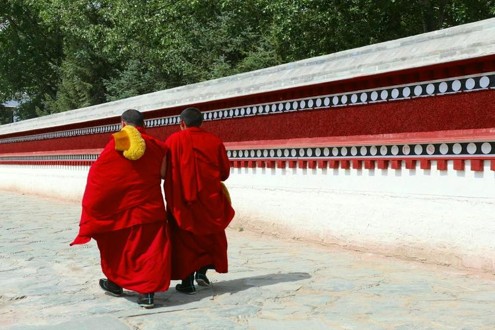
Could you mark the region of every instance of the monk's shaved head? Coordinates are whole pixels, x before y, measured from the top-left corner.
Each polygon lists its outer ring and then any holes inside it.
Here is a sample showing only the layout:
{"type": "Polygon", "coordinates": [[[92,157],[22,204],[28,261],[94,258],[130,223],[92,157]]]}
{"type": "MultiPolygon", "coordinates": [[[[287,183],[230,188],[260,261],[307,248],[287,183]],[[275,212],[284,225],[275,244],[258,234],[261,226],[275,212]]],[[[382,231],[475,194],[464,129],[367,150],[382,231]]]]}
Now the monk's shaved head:
{"type": "Polygon", "coordinates": [[[186,126],[189,127],[200,127],[203,121],[203,115],[199,109],[193,107],[189,107],[182,111],[180,115],[181,120],[183,120],[186,126]]]}
{"type": "Polygon", "coordinates": [[[127,124],[132,126],[143,127],[144,127],[144,117],[142,113],[137,110],[133,109],[128,109],[121,115],[121,119],[127,124]]]}

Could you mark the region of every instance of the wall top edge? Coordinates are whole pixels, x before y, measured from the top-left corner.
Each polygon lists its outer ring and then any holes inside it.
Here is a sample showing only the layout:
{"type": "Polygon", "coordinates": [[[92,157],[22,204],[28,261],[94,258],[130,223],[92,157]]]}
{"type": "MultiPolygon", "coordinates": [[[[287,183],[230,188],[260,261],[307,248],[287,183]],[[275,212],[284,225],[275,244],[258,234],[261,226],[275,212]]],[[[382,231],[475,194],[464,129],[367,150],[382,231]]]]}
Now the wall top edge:
{"type": "Polygon", "coordinates": [[[395,40],[344,51],[236,75],[151,93],[120,100],[0,126],[0,135],[67,125],[111,118],[118,118],[125,109],[134,108],[144,112],[175,107],[183,107],[190,104],[206,102],[280,90],[374,75],[487,56],[495,55],[495,18],[395,40]]]}

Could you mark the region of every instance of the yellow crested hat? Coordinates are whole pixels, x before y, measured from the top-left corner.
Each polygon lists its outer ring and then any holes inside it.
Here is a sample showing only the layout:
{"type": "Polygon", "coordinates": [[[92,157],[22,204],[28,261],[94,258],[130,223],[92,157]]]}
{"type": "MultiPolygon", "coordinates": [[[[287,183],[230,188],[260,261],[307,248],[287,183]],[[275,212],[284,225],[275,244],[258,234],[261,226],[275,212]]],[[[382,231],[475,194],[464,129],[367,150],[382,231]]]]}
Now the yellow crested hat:
{"type": "Polygon", "coordinates": [[[119,151],[123,151],[124,157],[130,160],[136,160],[140,158],[144,155],[146,148],[146,144],[139,131],[134,127],[129,125],[125,125],[119,132],[112,134],[115,142],[115,149],[119,151]]]}

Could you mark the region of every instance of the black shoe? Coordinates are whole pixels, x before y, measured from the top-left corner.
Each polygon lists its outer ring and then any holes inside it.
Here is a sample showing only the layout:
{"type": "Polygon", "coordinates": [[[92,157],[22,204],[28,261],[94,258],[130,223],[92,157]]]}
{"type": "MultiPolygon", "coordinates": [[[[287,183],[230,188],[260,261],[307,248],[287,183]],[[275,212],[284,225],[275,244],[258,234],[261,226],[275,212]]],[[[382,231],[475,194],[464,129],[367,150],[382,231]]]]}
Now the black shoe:
{"type": "Polygon", "coordinates": [[[123,289],[119,286],[111,281],[107,279],[100,279],[99,282],[100,287],[109,294],[117,297],[122,295],[123,293],[123,289]]]}
{"type": "Polygon", "coordinates": [[[195,289],[194,285],[190,286],[186,286],[182,284],[178,284],[177,283],[176,288],[177,291],[182,293],[191,295],[196,293],[196,289],[195,289]]]}
{"type": "Polygon", "coordinates": [[[204,274],[197,272],[195,275],[195,277],[197,284],[201,286],[206,287],[210,286],[210,282],[206,274],[204,274]]]}
{"type": "Polygon", "coordinates": [[[137,302],[140,307],[149,308],[153,308],[154,306],[154,293],[149,293],[147,294],[140,294],[138,298],[137,302]]]}

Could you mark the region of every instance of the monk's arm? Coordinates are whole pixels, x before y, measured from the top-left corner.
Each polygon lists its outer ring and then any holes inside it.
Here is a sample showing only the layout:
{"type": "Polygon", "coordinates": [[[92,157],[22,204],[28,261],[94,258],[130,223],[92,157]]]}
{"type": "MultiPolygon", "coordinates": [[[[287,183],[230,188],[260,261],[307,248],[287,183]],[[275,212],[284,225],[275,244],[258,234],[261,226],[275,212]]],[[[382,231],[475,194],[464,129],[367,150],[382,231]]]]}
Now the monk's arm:
{"type": "Polygon", "coordinates": [[[225,148],[223,144],[222,144],[219,149],[219,159],[220,171],[221,181],[223,181],[227,180],[230,174],[230,162],[225,148]]]}

